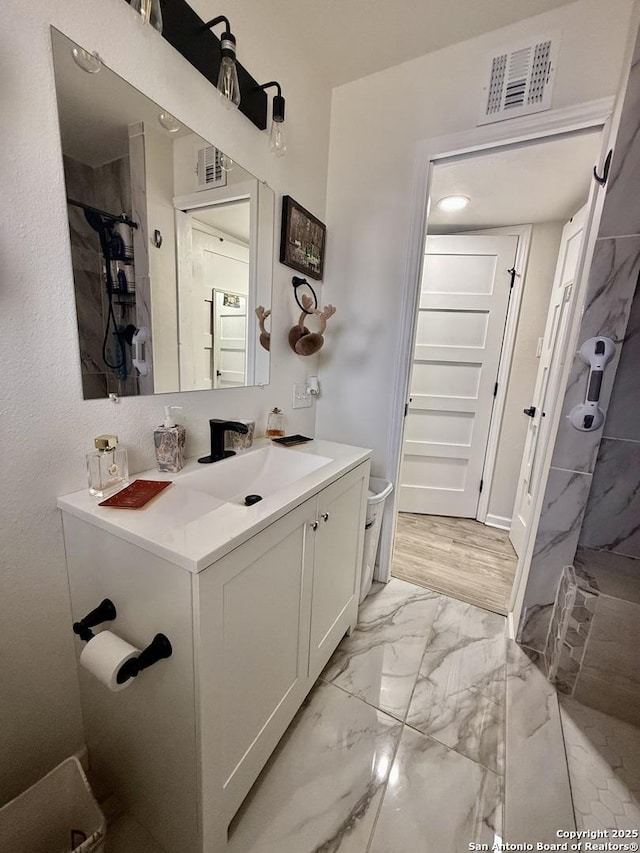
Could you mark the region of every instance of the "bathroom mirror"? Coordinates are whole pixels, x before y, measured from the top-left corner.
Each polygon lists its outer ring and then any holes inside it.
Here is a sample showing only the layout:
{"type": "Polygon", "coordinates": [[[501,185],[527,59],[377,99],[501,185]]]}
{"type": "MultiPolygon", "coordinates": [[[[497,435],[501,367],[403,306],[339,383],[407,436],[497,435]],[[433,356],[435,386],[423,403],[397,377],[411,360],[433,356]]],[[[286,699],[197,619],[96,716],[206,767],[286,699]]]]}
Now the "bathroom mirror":
{"type": "Polygon", "coordinates": [[[52,29],[56,90],[66,188],[84,399],[102,398],[112,393],[122,396],[267,384],[269,380],[269,353],[260,346],[256,306],[271,307],[274,225],[274,192],[213,145],[196,134],[60,32],[52,29]]]}

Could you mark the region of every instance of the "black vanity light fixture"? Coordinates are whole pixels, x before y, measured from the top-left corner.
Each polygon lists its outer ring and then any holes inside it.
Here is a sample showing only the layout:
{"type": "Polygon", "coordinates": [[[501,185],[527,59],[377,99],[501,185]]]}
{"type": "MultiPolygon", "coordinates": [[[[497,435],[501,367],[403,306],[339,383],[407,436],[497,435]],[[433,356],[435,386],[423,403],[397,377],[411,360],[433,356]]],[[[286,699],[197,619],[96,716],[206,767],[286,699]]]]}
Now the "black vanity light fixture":
{"type": "MultiPolygon", "coordinates": [[[[226,17],[220,16],[205,24],[186,0],[162,0],[163,29],[162,36],[169,43],[194,67],[218,89],[223,57],[223,50],[235,54],[235,45],[226,17]],[[217,23],[226,25],[220,40],[211,29],[217,23]]],[[[266,93],[261,89],[257,80],[251,76],[241,63],[234,59],[234,64],[239,84],[239,112],[246,116],[259,130],[267,129],[267,109],[268,99],[266,93]]],[[[227,99],[229,106],[234,102],[227,99]]]]}
{"type": "Polygon", "coordinates": [[[284,131],[285,107],[285,100],[282,93],[280,84],[276,81],[271,81],[258,87],[263,91],[270,88],[277,88],[277,94],[273,96],[272,111],[272,119],[269,137],[269,147],[271,151],[275,156],[280,157],[284,156],[286,149],[286,143],[284,131]]]}
{"type": "Polygon", "coordinates": [[[217,82],[217,88],[225,106],[229,108],[238,108],[241,100],[241,94],[236,61],[236,39],[231,30],[229,20],[221,14],[203,25],[203,30],[208,30],[222,23],[226,25],[221,37],[220,46],[221,59],[217,82]]]}

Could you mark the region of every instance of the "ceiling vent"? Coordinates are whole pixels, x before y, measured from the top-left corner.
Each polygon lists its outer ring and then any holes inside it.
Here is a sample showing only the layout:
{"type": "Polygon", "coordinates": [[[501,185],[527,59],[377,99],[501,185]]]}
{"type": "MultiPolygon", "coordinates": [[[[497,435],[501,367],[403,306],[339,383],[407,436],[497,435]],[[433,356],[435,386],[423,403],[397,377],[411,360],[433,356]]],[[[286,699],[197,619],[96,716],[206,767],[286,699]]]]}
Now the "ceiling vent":
{"type": "Polygon", "coordinates": [[[223,153],[214,146],[208,146],[198,150],[197,167],[196,173],[197,177],[197,190],[209,189],[226,186],[227,182],[227,173],[222,167],[222,159],[223,153]]]}
{"type": "Polygon", "coordinates": [[[481,109],[478,124],[482,125],[542,111],[550,108],[552,91],[560,38],[557,34],[510,47],[490,57],[486,84],[483,89],[481,109]]]}

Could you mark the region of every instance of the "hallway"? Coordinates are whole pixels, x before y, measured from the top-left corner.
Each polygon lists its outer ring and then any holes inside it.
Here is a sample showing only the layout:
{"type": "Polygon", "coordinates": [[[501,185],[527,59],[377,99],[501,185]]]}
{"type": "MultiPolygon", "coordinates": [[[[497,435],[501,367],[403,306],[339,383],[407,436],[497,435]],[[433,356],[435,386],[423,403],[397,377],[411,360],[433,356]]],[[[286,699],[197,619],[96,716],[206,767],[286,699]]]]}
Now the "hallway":
{"type": "Polygon", "coordinates": [[[398,513],[392,575],[459,600],[505,615],[507,614],[518,559],[506,531],[487,526],[472,519],[402,513],[398,513]]]}

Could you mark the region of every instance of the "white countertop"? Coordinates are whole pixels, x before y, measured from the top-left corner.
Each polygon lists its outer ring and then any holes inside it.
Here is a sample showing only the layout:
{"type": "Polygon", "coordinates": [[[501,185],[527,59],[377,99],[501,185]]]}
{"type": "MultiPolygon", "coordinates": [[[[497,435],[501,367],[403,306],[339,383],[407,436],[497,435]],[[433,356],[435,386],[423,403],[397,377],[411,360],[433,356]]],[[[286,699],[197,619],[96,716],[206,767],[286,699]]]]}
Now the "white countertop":
{"type": "MultiPolygon", "coordinates": [[[[174,563],[194,573],[198,573],[326,486],[369,458],[372,452],[368,449],[320,440],[315,440],[294,447],[290,450],[329,458],[330,462],[249,507],[236,503],[225,502],[202,491],[186,487],[166,489],[141,509],[129,510],[98,506],[102,499],[89,494],[87,489],[59,497],[56,504],[62,511],[99,527],[174,563]]],[[[170,480],[177,484],[187,474],[205,468],[192,458],[178,474],[150,470],[131,475],[129,479],[170,480]]],[[[274,446],[269,439],[258,439],[243,456],[265,447],[274,446]]],[[[234,464],[232,459],[207,465],[214,478],[216,465],[234,464]]],[[[284,454],[291,452],[286,448],[277,448],[284,454]]]]}

